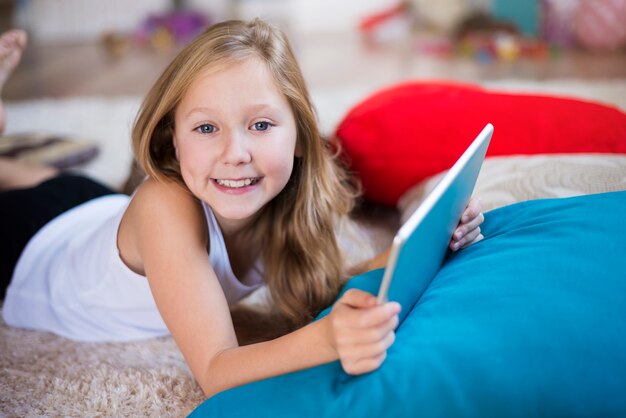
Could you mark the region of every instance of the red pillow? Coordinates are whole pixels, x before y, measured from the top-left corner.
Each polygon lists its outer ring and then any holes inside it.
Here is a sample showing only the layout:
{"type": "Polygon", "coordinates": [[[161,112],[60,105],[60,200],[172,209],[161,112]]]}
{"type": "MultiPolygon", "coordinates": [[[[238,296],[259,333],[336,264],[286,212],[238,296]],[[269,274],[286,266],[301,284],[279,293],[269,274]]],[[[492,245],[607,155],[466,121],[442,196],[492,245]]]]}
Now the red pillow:
{"type": "Polygon", "coordinates": [[[460,84],[412,82],[391,87],[375,94],[354,107],[341,122],[336,133],[352,168],[361,178],[366,199],[388,205],[395,205],[404,192],[423,179],[449,168],[484,126],[489,121],[495,129],[488,156],[520,154],[571,153],[626,153],[626,114],[613,107],[573,99],[545,96],[505,93],[486,90],[480,87],[460,84]]]}

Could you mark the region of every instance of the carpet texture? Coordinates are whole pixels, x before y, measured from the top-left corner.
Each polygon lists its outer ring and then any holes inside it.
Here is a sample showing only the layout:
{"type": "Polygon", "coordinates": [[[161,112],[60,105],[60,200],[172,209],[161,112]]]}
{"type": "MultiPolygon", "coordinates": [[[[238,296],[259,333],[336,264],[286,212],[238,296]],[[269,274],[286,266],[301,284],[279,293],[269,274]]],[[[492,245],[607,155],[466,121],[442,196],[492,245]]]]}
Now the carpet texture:
{"type": "Polygon", "coordinates": [[[184,360],[171,338],[163,338],[131,343],[109,343],[101,344],[73,342],[49,333],[11,329],[0,318],[0,415],[25,417],[48,416],[184,416],[204,399],[201,389],[196,385],[184,360]]]}

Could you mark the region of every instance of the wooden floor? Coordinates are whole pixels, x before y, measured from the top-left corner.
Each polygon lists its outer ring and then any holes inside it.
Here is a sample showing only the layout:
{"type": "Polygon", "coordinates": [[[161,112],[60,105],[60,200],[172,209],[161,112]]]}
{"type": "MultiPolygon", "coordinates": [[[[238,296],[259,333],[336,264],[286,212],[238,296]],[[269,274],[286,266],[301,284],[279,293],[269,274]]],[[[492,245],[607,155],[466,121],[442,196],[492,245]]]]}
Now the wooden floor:
{"type": "MultiPolygon", "coordinates": [[[[409,41],[377,46],[368,45],[354,35],[324,34],[291,37],[294,48],[310,88],[330,88],[368,85],[373,88],[408,79],[447,79],[465,81],[475,81],[505,79],[534,80],[567,79],[626,79],[626,55],[624,51],[609,53],[592,53],[581,51],[564,52],[545,59],[523,59],[511,62],[480,63],[468,58],[439,59],[418,54],[409,41]]],[[[181,47],[168,51],[156,51],[150,48],[133,45],[120,57],[113,57],[101,43],[55,46],[29,45],[21,64],[5,86],[3,100],[19,100],[44,97],[62,97],[92,95],[143,95],[181,47]]]]}

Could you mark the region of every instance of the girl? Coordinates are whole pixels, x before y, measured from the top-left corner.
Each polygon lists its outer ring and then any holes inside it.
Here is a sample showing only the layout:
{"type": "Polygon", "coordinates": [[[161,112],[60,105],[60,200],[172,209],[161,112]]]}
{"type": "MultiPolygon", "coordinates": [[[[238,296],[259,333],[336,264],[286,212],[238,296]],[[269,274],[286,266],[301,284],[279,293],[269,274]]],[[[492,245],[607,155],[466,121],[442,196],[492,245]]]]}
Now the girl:
{"type": "MultiPolygon", "coordinates": [[[[58,206],[78,206],[50,211],[54,218],[32,228],[14,270],[4,305],[4,318],[9,325],[47,330],[75,339],[96,341],[147,338],[171,333],[207,397],[236,385],[337,360],[349,374],[365,373],[379,367],[393,341],[399,307],[394,301],[378,306],[373,295],[355,289],[345,293],[326,318],[311,323],[315,315],[333,302],[349,271],[335,233],[351,211],[356,193],[317,130],[315,115],[299,68],[283,33],[259,20],[249,23],[230,21],[214,25],[184,49],[165,71],[145,98],[131,135],[135,155],[148,176],[129,200],[81,177],[57,176],[29,189],[12,190],[0,196],[5,224],[35,214],[28,207],[47,199],[63,201],[58,206]],[[262,318],[280,319],[282,336],[246,346],[239,346],[229,308],[262,284],[268,286],[271,312],[262,318]]],[[[479,226],[483,218],[475,201],[468,208],[450,246],[464,246],[480,238],[479,226]]],[[[357,272],[385,265],[385,253],[364,265],[357,272]]]]}

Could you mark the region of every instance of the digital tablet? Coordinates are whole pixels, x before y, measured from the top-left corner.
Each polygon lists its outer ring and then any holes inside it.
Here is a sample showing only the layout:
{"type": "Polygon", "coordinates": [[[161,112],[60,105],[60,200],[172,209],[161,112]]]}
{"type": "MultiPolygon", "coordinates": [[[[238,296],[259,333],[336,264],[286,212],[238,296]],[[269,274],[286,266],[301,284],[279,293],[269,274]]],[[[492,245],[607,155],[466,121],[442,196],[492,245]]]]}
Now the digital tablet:
{"type": "Polygon", "coordinates": [[[399,317],[401,323],[412,307],[417,302],[441,267],[448,252],[449,243],[472,193],[493,133],[493,126],[488,123],[476,138],[415,211],[400,228],[394,238],[377,298],[380,304],[389,300],[399,302],[402,307],[399,317]]]}

